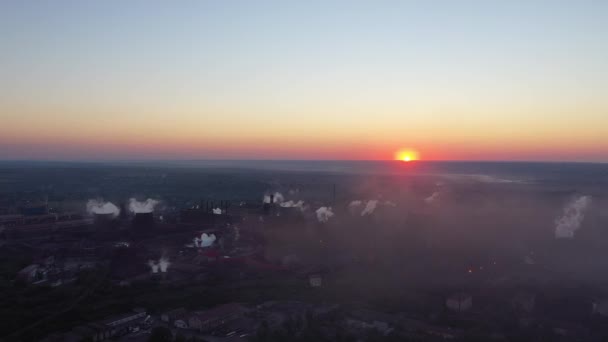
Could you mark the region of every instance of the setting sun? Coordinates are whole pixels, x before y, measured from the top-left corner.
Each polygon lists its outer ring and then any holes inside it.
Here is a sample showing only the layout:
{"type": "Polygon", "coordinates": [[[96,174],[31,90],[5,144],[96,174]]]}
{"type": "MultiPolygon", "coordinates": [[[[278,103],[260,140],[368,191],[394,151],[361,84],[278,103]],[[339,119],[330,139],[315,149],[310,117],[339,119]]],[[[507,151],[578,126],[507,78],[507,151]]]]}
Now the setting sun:
{"type": "Polygon", "coordinates": [[[399,150],[399,151],[395,153],[395,160],[399,160],[404,162],[408,162],[416,160],[420,159],[419,158],[418,154],[416,151],[407,149],[409,150],[399,150]]]}

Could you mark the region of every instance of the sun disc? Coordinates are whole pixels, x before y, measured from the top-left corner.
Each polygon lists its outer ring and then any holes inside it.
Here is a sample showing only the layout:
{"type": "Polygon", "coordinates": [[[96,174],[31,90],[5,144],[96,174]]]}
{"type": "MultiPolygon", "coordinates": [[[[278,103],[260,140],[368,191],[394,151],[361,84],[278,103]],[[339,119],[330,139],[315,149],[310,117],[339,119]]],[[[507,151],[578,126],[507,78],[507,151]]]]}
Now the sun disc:
{"type": "Polygon", "coordinates": [[[407,162],[414,161],[419,159],[419,155],[418,154],[415,150],[409,149],[404,149],[397,151],[395,154],[395,159],[403,162],[407,162]]]}

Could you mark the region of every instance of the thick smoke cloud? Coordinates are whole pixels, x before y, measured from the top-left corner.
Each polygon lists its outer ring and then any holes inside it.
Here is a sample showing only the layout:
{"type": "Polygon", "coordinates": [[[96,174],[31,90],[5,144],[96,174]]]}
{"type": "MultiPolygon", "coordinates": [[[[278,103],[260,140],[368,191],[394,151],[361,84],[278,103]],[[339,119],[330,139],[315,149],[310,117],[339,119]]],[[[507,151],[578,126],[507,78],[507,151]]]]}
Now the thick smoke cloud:
{"type": "Polygon", "coordinates": [[[316,210],[316,215],[319,222],[327,222],[330,218],[334,216],[334,214],[331,207],[320,207],[320,208],[316,210]]]}
{"type": "Polygon", "coordinates": [[[155,207],[159,202],[159,201],[152,199],[148,198],[147,200],[142,202],[138,201],[134,198],[130,198],[129,201],[129,210],[133,213],[149,213],[153,212],[155,207]]]}
{"type": "Polygon", "coordinates": [[[201,247],[203,248],[212,246],[216,239],[216,238],[215,234],[211,234],[209,235],[205,233],[203,233],[199,239],[199,237],[195,237],[194,239],[194,243],[195,247],[201,247]]]}
{"type": "Polygon", "coordinates": [[[101,200],[91,199],[87,202],[86,209],[89,214],[111,214],[115,217],[120,214],[120,210],[117,206],[110,202],[105,202],[101,200]]]}
{"type": "Polygon", "coordinates": [[[575,233],[579,228],[584,218],[585,212],[591,201],[591,196],[580,196],[567,204],[564,208],[563,215],[556,220],[555,237],[558,238],[573,238],[575,233]]]}

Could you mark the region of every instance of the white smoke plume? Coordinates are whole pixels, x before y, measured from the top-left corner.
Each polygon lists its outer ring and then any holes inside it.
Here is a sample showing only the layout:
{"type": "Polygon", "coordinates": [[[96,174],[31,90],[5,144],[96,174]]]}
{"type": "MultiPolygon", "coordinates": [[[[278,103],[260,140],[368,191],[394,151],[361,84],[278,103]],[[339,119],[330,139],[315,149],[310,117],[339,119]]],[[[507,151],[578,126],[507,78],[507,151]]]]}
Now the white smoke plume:
{"type": "Polygon", "coordinates": [[[279,205],[282,207],[289,208],[293,207],[294,208],[299,208],[300,210],[304,210],[304,203],[302,200],[295,202],[291,200],[290,201],[284,202],[279,205]]]}
{"type": "Polygon", "coordinates": [[[263,203],[271,203],[271,196],[272,198],[272,202],[280,204],[280,203],[284,202],[285,198],[284,197],[281,193],[277,192],[275,192],[272,196],[270,195],[264,195],[263,199],[263,203]]]}
{"type": "Polygon", "coordinates": [[[334,214],[331,207],[320,207],[320,208],[316,210],[316,215],[319,222],[327,222],[330,218],[334,216],[334,214]]]}
{"type": "Polygon", "coordinates": [[[89,214],[111,214],[115,217],[120,214],[120,210],[117,206],[110,202],[105,202],[101,200],[91,199],[87,202],[86,209],[89,214]]]}
{"type": "Polygon", "coordinates": [[[154,273],[158,273],[160,269],[160,265],[155,261],[154,260],[150,260],[148,261],[148,265],[151,269],[151,272],[154,273]]]}
{"type": "Polygon", "coordinates": [[[146,200],[142,202],[138,201],[134,198],[130,198],[129,201],[129,210],[133,213],[149,213],[153,212],[155,207],[159,202],[158,200],[151,199],[149,198],[146,200]]]}
{"type": "Polygon", "coordinates": [[[199,237],[195,237],[194,239],[194,243],[195,247],[203,247],[201,248],[212,246],[216,238],[215,234],[211,234],[209,235],[205,233],[203,233],[199,239],[199,237]]]}
{"type": "Polygon", "coordinates": [[[354,208],[358,207],[362,205],[362,201],[360,200],[354,200],[350,202],[349,207],[350,208],[354,208]]]}
{"type": "Polygon", "coordinates": [[[396,203],[389,200],[385,201],[384,204],[385,206],[396,207],[397,205],[396,203]]]}
{"type": "Polygon", "coordinates": [[[366,204],[366,205],[362,212],[361,211],[361,216],[371,215],[373,213],[377,206],[378,202],[377,200],[369,200],[366,204]]]}
{"type": "Polygon", "coordinates": [[[359,209],[362,205],[363,204],[361,200],[354,200],[350,202],[348,206],[348,209],[351,215],[354,215],[359,212],[359,209]]]}
{"type": "Polygon", "coordinates": [[[581,196],[575,199],[574,199],[565,206],[563,210],[563,215],[556,220],[555,235],[556,238],[573,238],[575,233],[579,229],[584,217],[585,212],[591,201],[591,196],[581,196]]]}
{"type": "Polygon", "coordinates": [[[433,194],[423,200],[428,204],[431,204],[435,202],[439,199],[439,195],[440,195],[439,191],[435,191],[433,194]]]}
{"type": "Polygon", "coordinates": [[[159,259],[159,263],[158,263],[160,270],[160,272],[165,273],[167,272],[168,268],[171,264],[168,258],[167,258],[163,256],[159,259]]]}
{"type": "Polygon", "coordinates": [[[220,215],[222,214],[222,210],[219,208],[215,208],[213,209],[212,210],[213,214],[220,215]]]}
{"type": "Polygon", "coordinates": [[[275,192],[274,197],[274,203],[280,203],[284,202],[285,198],[284,197],[281,193],[277,192],[275,192]]]}

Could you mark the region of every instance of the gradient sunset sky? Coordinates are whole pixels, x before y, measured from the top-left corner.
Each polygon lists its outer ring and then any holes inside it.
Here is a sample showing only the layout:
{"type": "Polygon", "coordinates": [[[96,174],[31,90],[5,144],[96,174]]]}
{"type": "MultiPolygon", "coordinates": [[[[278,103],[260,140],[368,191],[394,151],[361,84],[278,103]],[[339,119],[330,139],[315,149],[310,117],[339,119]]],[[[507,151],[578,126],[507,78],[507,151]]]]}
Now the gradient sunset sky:
{"type": "Polygon", "coordinates": [[[90,160],[125,159],[389,159],[401,148],[415,149],[423,160],[477,160],[608,161],[608,1],[122,1],[45,1],[5,0],[0,2],[0,159],[90,160]]]}

